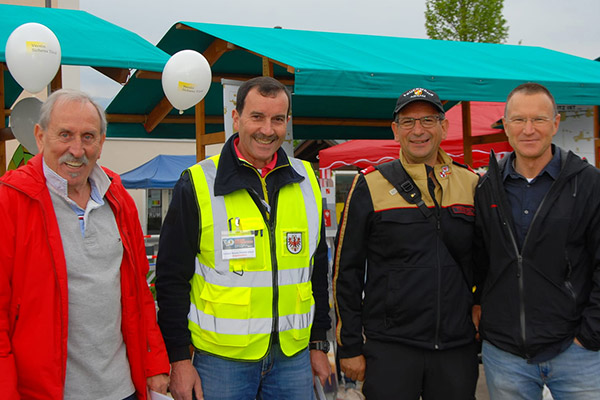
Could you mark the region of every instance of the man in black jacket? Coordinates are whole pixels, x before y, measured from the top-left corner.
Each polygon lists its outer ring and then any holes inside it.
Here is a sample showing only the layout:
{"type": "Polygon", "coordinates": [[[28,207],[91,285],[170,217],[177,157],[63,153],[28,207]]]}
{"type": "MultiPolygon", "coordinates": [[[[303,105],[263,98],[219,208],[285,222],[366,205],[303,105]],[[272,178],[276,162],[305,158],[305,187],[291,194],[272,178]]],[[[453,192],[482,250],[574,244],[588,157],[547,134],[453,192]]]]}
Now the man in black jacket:
{"type": "Polygon", "coordinates": [[[479,185],[476,194],[476,218],[478,263],[476,271],[476,301],[482,304],[474,307],[473,318],[483,340],[483,360],[491,399],[541,399],[544,384],[548,386],[555,399],[600,399],[600,256],[600,172],[571,152],[567,152],[552,144],[552,139],[558,129],[560,119],[553,96],[545,87],[534,83],[526,83],[515,88],[508,96],[503,124],[514,153],[498,162],[491,156],[489,170],[479,185]]]}
{"type": "Polygon", "coordinates": [[[466,400],[473,399],[478,373],[474,327],[470,315],[472,303],[471,248],[474,225],[474,192],[478,179],[477,175],[465,167],[455,163],[439,146],[449,127],[438,95],[428,89],[416,88],[401,94],[394,110],[392,128],[395,139],[402,145],[399,159],[361,172],[352,184],[340,223],[335,259],[334,293],[338,315],[337,336],[341,370],[351,379],[364,380],[363,391],[368,400],[466,400]]]}

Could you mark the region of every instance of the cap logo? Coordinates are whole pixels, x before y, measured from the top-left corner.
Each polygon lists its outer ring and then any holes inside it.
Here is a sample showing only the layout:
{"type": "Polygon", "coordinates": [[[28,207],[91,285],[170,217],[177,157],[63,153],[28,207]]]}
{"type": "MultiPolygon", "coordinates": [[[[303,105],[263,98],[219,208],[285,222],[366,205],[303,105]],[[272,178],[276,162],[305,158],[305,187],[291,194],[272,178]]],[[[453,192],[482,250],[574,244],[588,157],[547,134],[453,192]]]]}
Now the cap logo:
{"type": "Polygon", "coordinates": [[[422,88],[415,88],[405,93],[404,96],[406,96],[410,98],[418,97],[422,97],[424,98],[428,97],[432,97],[435,95],[426,89],[422,88]]]}

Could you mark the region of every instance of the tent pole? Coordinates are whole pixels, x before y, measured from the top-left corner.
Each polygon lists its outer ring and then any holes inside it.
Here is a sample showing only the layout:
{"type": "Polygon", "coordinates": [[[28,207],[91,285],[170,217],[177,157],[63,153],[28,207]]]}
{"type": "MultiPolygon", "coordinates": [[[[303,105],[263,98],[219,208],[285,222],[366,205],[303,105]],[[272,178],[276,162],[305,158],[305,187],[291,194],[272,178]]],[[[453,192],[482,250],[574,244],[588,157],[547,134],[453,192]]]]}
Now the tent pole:
{"type": "Polygon", "coordinates": [[[471,114],[470,101],[462,101],[462,114],[463,136],[463,143],[464,163],[470,166],[474,165],[473,164],[472,149],[472,135],[471,114]]]}
{"type": "Polygon", "coordinates": [[[593,108],[594,132],[593,130],[594,139],[595,159],[595,166],[600,168],[600,110],[599,112],[600,107],[596,105],[593,108]]]}
{"type": "Polygon", "coordinates": [[[274,77],[274,64],[266,57],[262,57],[262,74],[263,76],[274,77]]]}
{"type": "MultiPolygon", "coordinates": [[[[4,74],[4,63],[0,63],[0,130],[6,128],[5,100],[4,74]]],[[[1,139],[0,140],[0,176],[4,175],[6,171],[6,141],[1,139]]]]}
{"type": "Polygon", "coordinates": [[[195,116],[196,138],[196,158],[197,162],[206,159],[206,152],[205,145],[203,141],[206,134],[205,117],[205,99],[204,99],[195,105],[195,116]]]}

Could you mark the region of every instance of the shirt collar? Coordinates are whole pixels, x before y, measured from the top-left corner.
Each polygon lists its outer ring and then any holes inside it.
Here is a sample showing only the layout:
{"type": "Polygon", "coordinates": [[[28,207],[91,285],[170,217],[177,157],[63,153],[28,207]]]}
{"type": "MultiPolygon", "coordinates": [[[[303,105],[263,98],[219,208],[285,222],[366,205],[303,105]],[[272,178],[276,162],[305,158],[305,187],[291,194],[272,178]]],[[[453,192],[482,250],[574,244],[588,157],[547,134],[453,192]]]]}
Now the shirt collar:
{"type": "MultiPolygon", "coordinates": [[[[560,172],[561,166],[561,157],[560,152],[553,143],[551,147],[553,155],[550,161],[540,172],[535,179],[540,176],[546,173],[554,180],[556,180],[560,172]]],[[[509,155],[509,159],[507,161],[506,166],[503,172],[503,180],[504,182],[509,175],[512,179],[517,179],[523,176],[514,170],[515,151],[509,155]]]]}
{"type": "Polygon", "coordinates": [[[261,176],[264,178],[267,174],[267,173],[275,168],[277,161],[277,152],[275,152],[271,161],[266,165],[263,168],[259,169],[257,168],[244,158],[238,148],[239,139],[239,135],[234,141],[234,146],[237,157],[241,160],[242,160],[251,165],[260,172],[261,176]]]}
{"type": "MultiPolygon", "coordinates": [[[[102,168],[97,163],[90,174],[89,179],[91,187],[91,199],[99,204],[103,204],[103,198],[108,190],[111,182],[109,178],[102,168]]],[[[67,180],[60,176],[45,163],[43,159],[43,169],[46,180],[47,187],[54,192],[64,198],[68,200],[68,184],[67,180]]]]}

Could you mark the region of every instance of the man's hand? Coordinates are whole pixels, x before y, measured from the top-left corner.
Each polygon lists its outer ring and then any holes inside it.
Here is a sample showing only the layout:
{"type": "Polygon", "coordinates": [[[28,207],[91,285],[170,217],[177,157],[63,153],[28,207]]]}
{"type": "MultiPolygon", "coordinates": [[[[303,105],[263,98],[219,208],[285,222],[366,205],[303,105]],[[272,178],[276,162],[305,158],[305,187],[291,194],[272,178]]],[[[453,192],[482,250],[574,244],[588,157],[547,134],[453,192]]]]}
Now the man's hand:
{"type": "Polygon", "coordinates": [[[167,395],[167,390],[169,383],[169,376],[165,374],[160,374],[153,376],[147,378],[147,384],[148,390],[151,390],[155,392],[167,395]]]}
{"type": "Polygon", "coordinates": [[[340,366],[341,370],[345,373],[346,377],[356,381],[364,381],[364,378],[366,366],[366,361],[364,355],[360,355],[355,357],[349,358],[344,358],[340,359],[340,366]]]}
{"type": "Polygon", "coordinates": [[[175,400],[202,400],[204,399],[199,375],[189,359],[175,362],[171,364],[171,370],[170,391],[175,400]],[[196,397],[192,398],[192,390],[194,391],[196,397]]]}
{"type": "Polygon", "coordinates": [[[476,330],[476,335],[475,337],[477,341],[481,340],[479,332],[479,325],[481,318],[481,306],[479,305],[474,305],[472,308],[472,320],[476,330]]]}
{"type": "Polygon", "coordinates": [[[330,379],[331,373],[331,366],[327,354],[320,350],[310,350],[310,358],[312,369],[313,375],[319,378],[323,386],[327,380],[330,379]]]}

